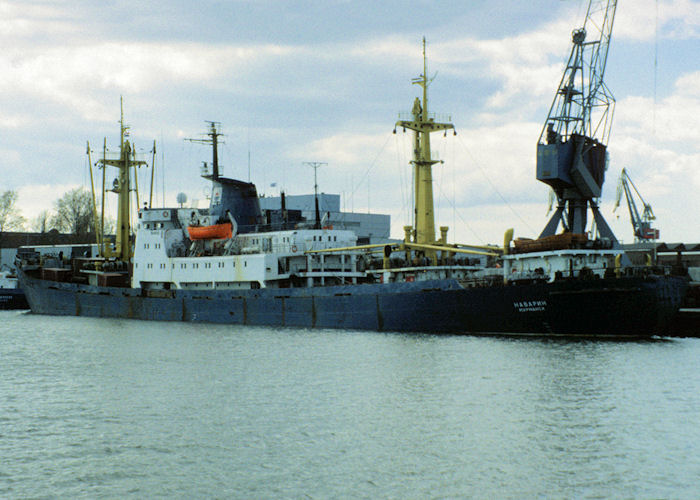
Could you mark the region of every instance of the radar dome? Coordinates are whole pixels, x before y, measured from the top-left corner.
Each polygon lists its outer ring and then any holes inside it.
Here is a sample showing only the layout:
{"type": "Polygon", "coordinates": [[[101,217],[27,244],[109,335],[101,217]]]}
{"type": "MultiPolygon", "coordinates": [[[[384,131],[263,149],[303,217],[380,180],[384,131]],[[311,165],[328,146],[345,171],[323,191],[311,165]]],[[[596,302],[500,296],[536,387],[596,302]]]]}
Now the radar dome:
{"type": "Polygon", "coordinates": [[[177,194],[176,200],[178,204],[182,207],[183,204],[187,202],[187,195],[183,192],[181,192],[177,194]]]}

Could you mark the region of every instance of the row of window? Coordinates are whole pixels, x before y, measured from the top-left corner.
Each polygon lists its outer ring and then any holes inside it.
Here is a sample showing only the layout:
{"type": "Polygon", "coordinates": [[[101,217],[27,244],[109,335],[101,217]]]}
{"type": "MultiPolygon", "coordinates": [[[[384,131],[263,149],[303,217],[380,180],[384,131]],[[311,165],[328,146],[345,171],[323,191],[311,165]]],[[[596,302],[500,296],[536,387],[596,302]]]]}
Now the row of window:
{"type": "MultiPolygon", "coordinates": [[[[256,238],[251,239],[252,244],[260,244],[262,241],[262,239],[256,238]]],[[[328,242],[334,241],[332,242],[337,242],[337,236],[332,236],[328,235],[328,242]]],[[[323,240],[323,236],[313,236],[313,241],[317,241],[322,242],[323,240]]],[[[161,249],[161,243],[154,243],[153,248],[156,249],[161,249]]],[[[290,243],[290,237],[283,237],[283,242],[290,243]]],[[[144,249],[150,249],[150,243],[144,243],[144,249]]],[[[269,242],[269,237],[268,240],[269,242]]]]}
{"type": "MultiPolygon", "coordinates": [[[[166,264],[165,263],[162,263],[158,265],[160,269],[164,269],[166,268],[166,264]]],[[[152,263],[148,263],[147,265],[147,269],[151,269],[153,268],[153,264],[152,263]]]]}
{"type": "Polygon", "coordinates": [[[145,230],[146,229],[163,229],[165,226],[163,222],[156,222],[154,223],[144,223],[145,230]]]}
{"type": "MultiPolygon", "coordinates": [[[[261,244],[264,240],[261,238],[250,238],[251,244],[261,244]]],[[[282,237],[282,243],[291,243],[291,238],[289,237],[282,237]]],[[[313,236],[313,241],[323,241],[323,236],[313,236]]],[[[328,241],[337,241],[337,236],[328,236],[328,241]]],[[[269,241],[271,241],[271,238],[265,238],[269,241]]]]}
{"type": "MultiPolygon", "coordinates": [[[[199,267],[199,263],[191,263],[192,269],[198,269],[199,267]]],[[[218,265],[219,268],[223,268],[226,267],[224,262],[219,262],[218,265]]],[[[181,263],[180,266],[181,269],[186,269],[187,267],[187,263],[181,263]]],[[[211,263],[205,263],[205,269],[211,269],[211,263]]],[[[236,263],[237,262],[233,261],[233,265],[232,267],[236,268],[236,263]]],[[[244,260],[244,267],[247,267],[247,261],[244,260]]],[[[175,268],[175,264],[172,264],[173,269],[175,268]]]]}
{"type": "MultiPolygon", "coordinates": [[[[225,268],[227,263],[223,262],[218,262],[217,265],[218,268],[225,268]]],[[[191,263],[191,269],[199,269],[199,263],[191,263]]],[[[213,264],[209,263],[205,263],[204,266],[205,269],[211,269],[213,264]]],[[[187,269],[187,263],[180,263],[180,269],[187,269]]],[[[165,269],[167,264],[162,263],[158,265],[160,269],[165,269]]],[[[146,268],[150,269],[154,268],[152,263],[147,263],[146,268]]],[[[247,260],[243,260],[244,267],[247,267],[247,260]]],[[[234,260],[232,263],[234,268],[236,267],[236,263],[234,260]]],[[[138,263],[135,263],[135,267],[138,268],[138,263]]],[[[172,268],[175,269],[175,264],[172,264],[172,268]]]]}

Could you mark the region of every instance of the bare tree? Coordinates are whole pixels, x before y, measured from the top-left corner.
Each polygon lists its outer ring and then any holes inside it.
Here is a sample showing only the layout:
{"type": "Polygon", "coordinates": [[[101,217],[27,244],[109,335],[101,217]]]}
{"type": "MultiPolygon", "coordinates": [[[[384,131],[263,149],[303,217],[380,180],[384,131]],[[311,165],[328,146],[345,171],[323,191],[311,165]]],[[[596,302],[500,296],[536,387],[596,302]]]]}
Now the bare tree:
{"type": "Polygon", "coordinates": [[[51,217],[49,210],[44,210],[32,221],[32,230],[42,233],[47,232],[51,217]]]}
{"type": "Polygon", "coordinates": [[[82,235],[95,232],[92,210],[92,202],[90,193],[85,189],[81,187],[67,192],[59,199],[55,203],[55,214],[51,220],[52,225],[60,231],[77,235],[82,235]]]}
{"type": "Polygon", "coordinates": [[[17,192],[13,190],[8,190],[0,194],[0,232],[12,230],[21,229],[25,222],[25,218],[21,216],[19,209],[16,208],[17,192]]]}

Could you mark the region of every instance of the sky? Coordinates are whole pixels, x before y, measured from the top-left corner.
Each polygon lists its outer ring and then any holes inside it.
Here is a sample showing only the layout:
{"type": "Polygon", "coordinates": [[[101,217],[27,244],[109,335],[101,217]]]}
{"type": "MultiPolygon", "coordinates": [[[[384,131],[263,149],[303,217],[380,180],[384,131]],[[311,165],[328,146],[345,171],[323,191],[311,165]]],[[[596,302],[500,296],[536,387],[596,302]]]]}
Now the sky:
{"type": "MultiPolygon", "coordinates": [[[[156,140],[155,206],[175,206],[177,194],[184,191],[190,202],[206,202],[207,182],[199,176],[201,163],[212,157],[209,148],[184,139],[203,137],[207,120],[220,122],[224,142],[219,153],[225,176],[254,181],[260,193],[271,195],[313,193],[313,170],[304,162],[325,162],[318,170],[319,191],[340,194],[345,211],[385,213],[392,216],[392,237],[402,237],[402,226],[410,221],[410,133],[391,134],[400,113],[408,113],[421,89],[410,81],[422,72],[422,37],[427,38],[428,74],[435,77],[430,87],[430,111],[450,117],[458,136],[433,135],[432,146],[444,163],[434,166],[436,225],[450,226],[449,241],[474,244],[501,243],[506,229],[514,228],[516,237],[536,237],[547,222],[549,188],[535,179],[535,148],[570,50],[571,32],[583,24],[587,0],[402,1],[392,0],[203,0],[193,1],[77,0],[0,0],[0,190],[17,190],[20,213],[30,221],[71,188],[90,185],[86,145],[89,140],[94,164],[106,139],[109,150],[119,148],[120,96],[133,145],[148,158],[156,140]]],[[[605,78],[617,101],[609,146],[610,163],[601,200],[602,212],[621,241],[633,242],[632,228],[625,204],[613,213],[618,178],[624,167],[655,214],[662,241],[700,243],[700,0],[621,0],[618,4],[605,78]]],[[[138,184],[145,199],[151,174],[143,170],[138,184]]]]}

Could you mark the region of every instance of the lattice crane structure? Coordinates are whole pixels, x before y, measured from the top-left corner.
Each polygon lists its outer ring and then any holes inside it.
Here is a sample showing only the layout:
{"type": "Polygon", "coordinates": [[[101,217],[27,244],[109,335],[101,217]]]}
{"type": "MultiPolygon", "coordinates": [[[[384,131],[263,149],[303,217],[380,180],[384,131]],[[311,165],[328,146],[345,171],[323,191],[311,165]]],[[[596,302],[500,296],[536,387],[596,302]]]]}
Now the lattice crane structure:
{"type": "Polygon", "coordinates": [[[614,246],[620,245],[599,210],[597,200],[601,196],[608,159],[607,148],[614,108],[614,97],[603,80],[617,2],[613,0],[590,0],[583,27],[573,31],[571,53],[537,144],[537,179],[551,186],[557,198],[557,209],[539,237],[553,236],[561,223],[564,231],[579,234],[586,233],[588,210],[592,212],[599,237],[612,240],[614,246]]]}
{"type": "Polygon", "coordinates": [[[613,212],[619,207],[623,193],[625,196],[635,237],[635,241],[640,242],[657,240],[660,235],[659,230],[652,227],[651,224],[656,218],[653,212],[651,205],[646,202],[624,168],[623,169],[619,178],[615,206],[613,212]],[[635,193],[643,208],[641,214],[638,209],[635,200],[635,193]]]}

